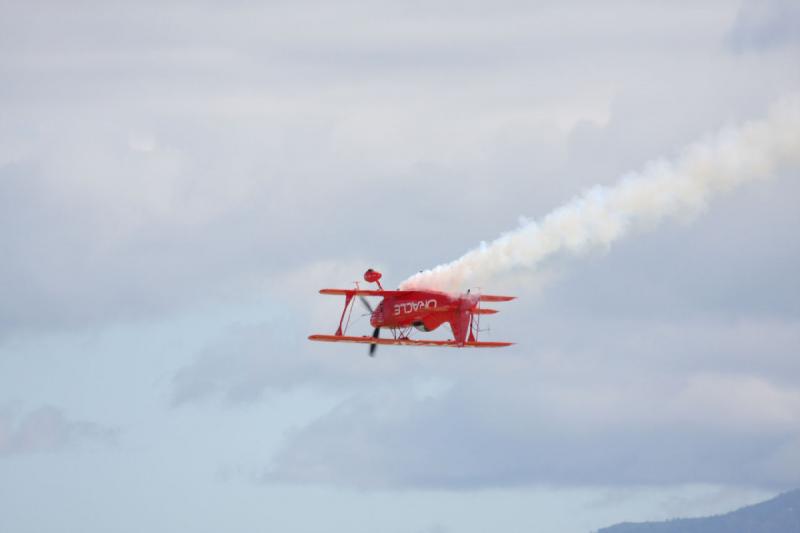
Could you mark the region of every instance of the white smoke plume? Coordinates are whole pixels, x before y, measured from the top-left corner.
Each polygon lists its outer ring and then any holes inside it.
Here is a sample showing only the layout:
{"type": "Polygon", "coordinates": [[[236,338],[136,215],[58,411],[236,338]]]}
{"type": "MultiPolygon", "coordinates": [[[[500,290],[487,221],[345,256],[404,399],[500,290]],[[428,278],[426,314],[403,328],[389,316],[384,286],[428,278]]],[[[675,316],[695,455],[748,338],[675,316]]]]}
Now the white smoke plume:
{"type": "Polygon", "coordinates": [[[634,228],[656,223],[665,217],[692,214],[703,208],[711,194],[729,189],[752,180],[768,178],[781,168],[800,165],[800,95],[795,95],[772,106],[766,119],[744,123],[738,127],[722,129],[718,134],[686,147],[674,161],[661,159],[649,162],[641,171],[625,175],[613,186],[595,186],[547,215],[539,221],[524,221],[521,226],[489,243],[483,242],[479,246],[453,261],[413,275],[401,284],[402,289],[424,288],[455,292],[464,289],[467,283],[486,280],[498,274],[521,268],[534,270],[540,262],[558,252],[580,253],[595,247],[608,246],[634,228]]]}

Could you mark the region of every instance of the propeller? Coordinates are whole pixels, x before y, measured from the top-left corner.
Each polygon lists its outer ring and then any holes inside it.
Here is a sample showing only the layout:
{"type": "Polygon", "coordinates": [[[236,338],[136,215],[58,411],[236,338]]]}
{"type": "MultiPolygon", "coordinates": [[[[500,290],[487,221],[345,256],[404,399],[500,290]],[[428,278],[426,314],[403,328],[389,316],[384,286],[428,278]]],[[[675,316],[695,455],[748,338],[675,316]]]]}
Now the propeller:
{"type": "MultiPolygon", "coordinates": [[[[374,354],[377,347],[377,343],[371,343],[369,349],[369,353],[370,357],[374,357],[374,354]]],[[[375,339],[379,338],[380,331],[380,327],[376,327],[373,332],[373,333],[372,337],[375,339]]]]}
{"type": "MultiPolygon", "coordinates": [[[[359,296],[360,300],[369,311],[371,315],[373,313],[373,309],[367,300],[363,296],[359,296]]],[[[377,347],[377,343],[371,343],[369,349],[369,353],[370,357],[374,357],[374,354],[377,347]]],[[[380,327],[376,327],[373,332],[372,337],[375,339],[379,338],[380,331],[380,327]]]]}

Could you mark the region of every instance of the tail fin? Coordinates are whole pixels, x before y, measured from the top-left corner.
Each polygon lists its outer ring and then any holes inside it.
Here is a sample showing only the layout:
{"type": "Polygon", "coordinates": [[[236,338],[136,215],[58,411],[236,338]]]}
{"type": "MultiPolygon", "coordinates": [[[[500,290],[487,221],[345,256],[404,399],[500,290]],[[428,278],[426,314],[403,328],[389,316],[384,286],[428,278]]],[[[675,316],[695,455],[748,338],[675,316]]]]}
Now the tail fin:
{"type": "Polygon", "coordinates": [[[462,311],[458,311],[454,319],[449,321],[453,334],[456,346],[463,346],[467,340],[467,336],[470,332],[471,318],[471,314],[469,310],[464,310],[462,311]]]}

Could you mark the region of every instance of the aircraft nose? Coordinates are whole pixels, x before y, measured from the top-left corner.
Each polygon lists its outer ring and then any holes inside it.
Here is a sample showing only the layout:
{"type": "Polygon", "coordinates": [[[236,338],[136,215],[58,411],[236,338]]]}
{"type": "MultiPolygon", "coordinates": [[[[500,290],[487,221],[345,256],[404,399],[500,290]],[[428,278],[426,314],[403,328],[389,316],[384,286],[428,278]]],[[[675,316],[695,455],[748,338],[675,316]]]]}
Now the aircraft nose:
{"type": "Polygon", "coordinates": [[[383,303],[382,301],[375,309],[371,314],[370,319],[370,323],[373,327],[377,327],[381,326],[384,322],[384,311],[383,313],[384,307],[383,303]]]}

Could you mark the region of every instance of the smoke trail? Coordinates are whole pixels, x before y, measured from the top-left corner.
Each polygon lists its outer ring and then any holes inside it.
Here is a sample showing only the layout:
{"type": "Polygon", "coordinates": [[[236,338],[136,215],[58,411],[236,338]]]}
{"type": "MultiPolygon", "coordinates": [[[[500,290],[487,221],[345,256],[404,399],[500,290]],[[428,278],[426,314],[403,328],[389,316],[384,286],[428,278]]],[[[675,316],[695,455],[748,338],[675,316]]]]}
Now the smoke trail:
{"type": "Polygon", "coordinates": [[[674,161],[658,160],[648,162],[642,171],[625,175],[613,186],[595,186],[547,215],[540,221],[526,221],[517,229],[468,252],[456,260],[413,275],[401,284],[402,289],[427,288],[450,291],[462,290],[469,281],[481,280],[520,267],[533,269],[544,259],[560,251],[576,253],[595,247],[608,245],[626,234],[631,228],[657,222],[666,217],[696,212],[704,207],[710,194],[731,188],[751,180],[769,177],[781,167],[800,164],[800,94],[773,105],[767,118],[723,130],[715,136],[689,146],[674,161]]]}

